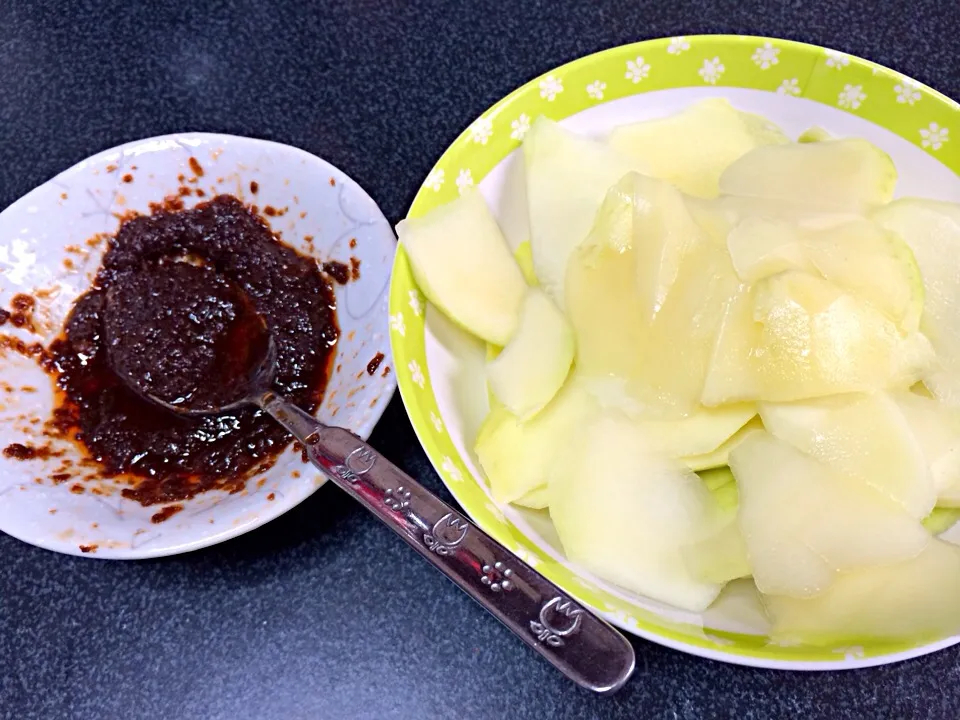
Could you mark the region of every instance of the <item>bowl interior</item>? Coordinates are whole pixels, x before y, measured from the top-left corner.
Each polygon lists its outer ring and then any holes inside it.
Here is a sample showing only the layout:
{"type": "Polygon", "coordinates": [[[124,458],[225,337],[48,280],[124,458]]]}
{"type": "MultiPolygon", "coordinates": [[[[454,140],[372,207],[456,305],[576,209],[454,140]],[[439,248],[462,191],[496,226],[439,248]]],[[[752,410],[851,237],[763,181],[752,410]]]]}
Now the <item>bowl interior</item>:
{"type": "MultiPolygon", "coordinates": [[[[177,194],[189,208],[219,193],[230,193],[266,212],[273,230],[295,248],[322,261],[360,262],[358,279],[335,287],[341,335],[328,388],[317,417],[367,438],[391,396],[396,382],[387,335],[387,288],[396,245],[392,230],[375,204],[358,185],[330,164],[305,152],[275,143],[223,135],[180,134],[135,142],[94,155],[34,190],[0,214],[0,305],[8,306],[15,292],[31,293],[38,299],[34,334],[6,325],[5,335],[47,345],[59,332],[75,298],[89,287],[105,248],[105,236],[115,233],[122,215],[131,211],[148,212],[151,204],[177,194]],[[385,357],[372,375],[366,366],[379,352],[385,357]]],[[[289,447],[270,470],[253,478],[241,493],[208,492],[182,504],[184,509],[158,525],[150,520],[160,507],[145,508],[120,496],[117,486],[105,481],[77,484],[74,478],[58,484],[51,481],[61,457],[20,461],[0,457],[0,529],[33,544],[68,553],[117,558],[159,556],[202,547],[250,530],[297,504],[323,483],[323,477],[289,447]]],[[[52,383],[33,361],[6,348],[0,370],[0,447],[14,442],[43,444],[41,421],[49,416],[53,401],[52,383]]],[[[79,460],[78,449],[66,443],[53,448],[79,460]]]]}
{"type": "MultiPolygon", "coordinates": [[[[892,155],[900,174],[898,194],[960,201],[960,154],[946,152],[950,127],[958,126],[958,105],[906,78],[862,60],[805,45],[761,38],[707,36],[653,41],[614,49],[573,62],[525,85],[485,113],[448,150],[425,181],[410,213],[417,216],[454,198],[462,188],[477,184],[496,214],[511,246],[527,239],[522,163],[516,149],[529,122],[541,113],[581,134],[602,137],[616,125],[667,115],[705,97],[726,96],[737,108],[767,116],[793,137],[815,124],[835,135],[865,137],[892,155]]],[[[592,606],[622,628],[669,646],[708,657],[752,665],[809,669],[843,668],[886,663],[924,653],[960,641],[959,637],[921,646],[865,640],[851,647],[782,646],[767,638],[768,626],[752,581],[732,582],[714,605],[702,614],[683,612],[607,583],[565,560],[547,512],[497,505],[491,498],[472,449],[477,430],[488,409],[483,346],[424,303],[402,251],[397,256],[391,293],[391,340],[399,370],[400,389],[417,433],[437,470],[459,502],[482,527],[580,601],[592,606]]]]}

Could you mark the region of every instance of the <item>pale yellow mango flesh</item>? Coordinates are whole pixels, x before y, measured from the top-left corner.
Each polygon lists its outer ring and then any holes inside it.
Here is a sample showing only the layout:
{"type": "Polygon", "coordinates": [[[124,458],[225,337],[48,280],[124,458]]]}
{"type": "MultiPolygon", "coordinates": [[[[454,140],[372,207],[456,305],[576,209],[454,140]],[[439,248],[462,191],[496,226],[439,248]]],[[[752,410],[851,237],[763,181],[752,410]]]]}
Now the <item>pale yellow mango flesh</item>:
{"type": "Polygon", "coordinates": [[[599,409],[594,399],[576,382],[568,383],[546,407],[530,420],[523,422],[502,406],[494,407],[481,427],[474,448],[495,500],[504,503],[516,500],[546,483],[551,465],[555,462],[558,449],[564,447],[572,435],[579,431],[599,409]]]}
{"type": "Polygon", "coordinates": [[[519,244],[514,252],[514,257],[523,275],[529,286],[534,287],[538,287],[539,283],[536,276],[533,261],[532,248],[530,242],[527,240],[519,244]]]}
{"type": "Polygon", "coordinates": [[[753,432],[731,454],[730,463],[739,491],[739,523],[756,586],[762,593],[798,597],[813,597],[828,590],[839,573],[865,567],[885,565],[915,557],[929,542],[929,536],[918,520],[905,513],[902,508],[860,481],[844,476],[764,431],[753,432]]]}
{"type": "Polygon", "coordinates": [[[736,272],[743,282],[754,284],[767,277],[789,270],[797,270],[818,275],[869,304],[894,322],[902,332],[918,331],[924,300],[923,280],[912,251],[900,237],[865,218],[842,220],[825,227],[811,228],[792,221],[769,219],[758,215],[745,217],[728,235],[727,244],[736,272]]]}
{"type": "Polygon", "coordinates": [[[721,585],[694,579],[683,561],[681,547],[698,542],[703,529],[714,522],[717,510],[714,501],[697,476],[677,463],[645,449],[637,440],[635,425],[625,417],[605,414],[574,435],[561,459],[554,465],[549,484],[550,515],[568,558],[586,569],[622,587],[675,606],[696,612],[704,609],[716,598],[721,585]]]}
{"type": "Polygon", "coordinates": [[[764,599],[772,624],[772,635],[775,639],[819,645],[865,644],[880,639],[920,642],[933,640],[960,633],[960,547],[938,540],[931,540],[924,550],[914,557],[897,563],[861,569],[837,575],[831,587],[820,595],[809,599],[769,596],[764,599]]]}
{"type": "Polygon", "coordinates": [[[418,285],[426,297],[448,317],[471,333],[493,344],[503,345],[510,339],[518,322],[520,309],[527,286],[498,226],[479,192],[472,191],[422,217],[404,220],[396,227],[400,242],[405,250],[418,285]]]}
{"type": "Polygon", "coordinates": [[[760,414],[766,428],[770,433],[839,473],[858,480],[901,507],[913,517],[919,520],[927,516],[936,504],[937,492],[927,456],[897,402],[885,393],[851,394],[791,403],[760,403],[760,414]]]}
{"type": "Polygon", "coordinates": [[[682,549],[683,558],[690,573],[696,578],[705,582],[723,584],[736,579],[750,576],[752,571],[745,543],[737,521],[734,517],[715,534],[699,542],[682,549]]]}
{"type": "Polygon", "coordinates": [[[630,175],[609,193],[590,238],[571,257],[567,278],[567,310],[577,338],[577,369],[587,377],[614,376],[625,380],[627,393],[653,415],[671,419],[689,414],[698,407],[716,339],[717,329],[728,299],[736,293],[738,284],[726,252],[705,240],[678,193],[664,183],[630,175]],[[678,354],[667,351],[679,336],[684,338],[684,353],[678,354]],[[624,324],[623,317],[635,319],[624,324]]]}
{"type": "Polygon", "coordinates": [[[924,303],[924,288],[920,269],[910,247],[896,234],[883,229],[879,224],[866,219],[858,219],[814,232],[806,232],[804,239],[805,255],[824,278],[868,303],[894,322],[903,333],[918,331],[924,303]]]}
{"type": "Polygon", "coordinates": [[[669,181],[685,193],[707,198],[716,197],[719,192],[719,179],[724,170],[749,151],[762,145],[785,143],[788,139],[776,126],[763,118],[736,110],[726,99],[711,98],[696,103],[674,115],[615,128],[609,137],[611,146],[641,162],[649,175],[669,181]]]}
{"type": "Polygon", "coordinates": [[[930,397],[926,397],[910,392],[898,392],[891,396],[898,406],[906,423],[923,452],[931,473],[934,487],[937,495],[937,505],[945,507],[960,507],[960,410],[945,405],[930,397]]]}
{"type": "Polygon", "coordinates": [[[643,170],[642,164],[624,156],[607,145],[578,135],[565,129],[557,123],[542,116],[534,121],[523,142],[531,247],[534,267],[541,286],[562,309],[564,304],[564,284],[567,263],[571,253],[589,234],[596,213],[608,189],[632,170],[643,170]]]}
{"type": "Polygon", "coordinates": [[[523,422],[537,413],[556,395],[567,376],[574,356],[574,337],[569,322],[548,297],[538,289],[531,287],[524,299],[517,328],[512,338],[497,356],[487,364],[487,379],[491,392],[512,414],[523,422]]]}
{"type": "Polygon", "coordinates": [[[547,485],[542,485],[531,490],[522,496],[511,502],[515,505],[536,510],[541,510],[547,508],[549,504],[549,491],[547,485]]]}
{"type": "Polygon", "coordinates": [[[702,475],[702,471],[717,469],[725,469],[729,462],[730,453],[747,437],[749,433],[755,430],[763,429],[763,424],[759,417],[754,417],[714,450],[698,455],[684,455],[680,459],[686,466],[702,475]]]}
{"type": "Polygon", "coordinates": [[[815,271],[815,266],[808,257],[804,247],[802,230],[790,222],[772,220],[759,216],[751,216],[741,221],[728,235],[727,246],[737,275],[745,283],[754,284],[760,280],[787,270],[815,271]]]}
{"type": "Polygon", "coordinates": [[[719,181],[720,193],[755,198],[778,200],[819,208],[860,211],[884,204],[892,200],[897,178],[896,168],[888,155],[868,141],[856,138],[761,146],[747,153],[725,170],[719,181]]]}
{"type": "Polygon", "coordinates": [[[910,387],[929,368],[933,360],[932,349],[924,336],[916,333],[904,337],[890,319],[822,278],[797,271],[788,271],[765,279],[757,287],[754,299],[753,317],[762,325],[753,358],[762,358],[756,365],[757,394],[762,400],[787,401],[845,393],[910,387]]]}
{"type": "Polygon", "coordinates": [[[882,226],[901,237],[912,250],[921,272],[925,290],[924,309],[920,328],[930,340],[937,354],[937,368],[924,377],[924,382],[940,400],[955,407],[960,407],[960,263],[954,261],[960,254],[960,204],[908,199],[896,201],[876,212],[873,217],[882,226]]]}

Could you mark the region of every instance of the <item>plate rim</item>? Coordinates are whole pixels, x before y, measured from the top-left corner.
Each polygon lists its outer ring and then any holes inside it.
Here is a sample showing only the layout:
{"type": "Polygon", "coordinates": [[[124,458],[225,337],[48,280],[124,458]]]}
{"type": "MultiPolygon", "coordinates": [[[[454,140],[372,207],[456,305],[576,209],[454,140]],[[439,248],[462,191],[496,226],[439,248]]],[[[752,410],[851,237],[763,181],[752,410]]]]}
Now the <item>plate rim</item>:
{"type": "MultiPolygon", "coordinates": [[[[821,651],[816,658],[801,658],[778,655],[777,646],[767,645],[758,649],[744,648],[731,649],[723,643],[711,641],[710,637],[672,637],[676,631],[651,626],[643,620],[637,620],[635,624],[624,622],[617,615],[586,602],[575,588],[560,586],[569,594],[615,625],[632,634],[662,645],[704,658],[740,665],[762,668],[812,671],[862,668],[894,663],[931,653],[960,642],[960,635],[917,645],[889,643],[895,647],[862,657],[855,653],[863,648],[851,648],[853,655],[837,655],[837,650],[807,646],[812,652],[821,651]]],[[[845,58],[849,64],[887,77],[906,81],[948,110],[960,114],[960,103],[906,75],[864,58],[818,45],[779,38],[753,35],[699,34],[680,38],[662,37],[607,48],[554,67],[525,82],[476,116],[447,147],[434,164],[412,200],[407,217],[415,216],[418,206],[427,193],[430,180],[452,152],[457,152],[483,118],[494,118],[504,109],[553,76],[562,76],[614,55],[622,55],[635,49],[641,53],[677,40],[686,40],[691,47],[695,43],[712,43],[725,46],[741,46],[745,43],[771,43],[806,54],[845,58]]],[[[516,554],[511,543],[501,527],[490,524],[481,509],[464,503],[456,483],[450,480],[450,469],[444,467],[446,458],[433,451],[426,437],[430,432],[425,410],[410,376],[405,373],[398,380],[398,388],[405,410],[420,444],[434,469],[458,503],[477,524],[516,554]]],[[[401,311],[406,298],[400,298],[401,275],[410,272],[405,252],[399,244],[391,273],[389,309],[392,327],[394,314],[401,311]]],[[[398,370],[407,356],[405,334],[391,327],[390,344],[398,370]]],[[[493,164],[498,164],[519,145],[515,144],[493,164]]],[[[690,85],[673,85],[659,90],[696,86],[690,85]]],[[[943,163],[960,176],[960,168],[943,163]]],[[[429,368],[424,367],[421,371],[429,377],[429,368]]],[[[583,108],[560,118],[582,112],[583,108]]],[[[904,136],[891,128],[886,128],[895,134],[904,136]]],[[[732,87],[749,87],[734,83],[732,87]]],[[[888,644],[877,641],[882,648],[888,644]]]]}

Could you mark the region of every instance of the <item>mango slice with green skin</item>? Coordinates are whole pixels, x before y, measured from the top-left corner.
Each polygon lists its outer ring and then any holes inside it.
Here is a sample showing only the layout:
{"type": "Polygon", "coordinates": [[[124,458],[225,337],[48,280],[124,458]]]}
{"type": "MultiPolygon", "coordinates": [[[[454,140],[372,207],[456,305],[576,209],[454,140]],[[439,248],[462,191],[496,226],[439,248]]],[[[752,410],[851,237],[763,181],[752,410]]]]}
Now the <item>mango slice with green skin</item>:
{"type": "Polygon", "coordinates": [[[610,135],[609,141],[612,147],[642,162],[650,176],[666,180],[685,193],[706,198],[716,197],[719,192],[719,178],[726,168],[749,151],[762,145],[786,143],[787,139],[780,129],[764,118],[739,111],[724,98],[711,98],[693,104],[678,113],[665,117],[617,127],[610,135]]]}
{"type": "Polygon", "coordinates": [[[527,283],[531,287],[539,287],[539,282],[536,276],[533,261],[532,248],[529,241],[525,241],[519,244],[514,252],[514,257],[527,283]]]}
{"type": "Polygon", "coordinates": [[[713,470],[728,470],[727,466],[729,462],[730,453],[753,431],[763,429],[763,424],[759,417],[754,417],[720,445],[712,451],[696,455],[686,455],[679,458],[685,465],[703,476],[703,472],[713,470]]]}
{"type": "Polygon", "coordinates": [[[698,580],[685,568],[680,547],[700,541],[706,528],[716,521],[716,503],[697,476],[677,463],[645,449],[637,439],[635,425],[625,416],[607,413],[574,434],[552,470],[549,483],[550,514],[567,557],[606,580],[659,601],[694,612],[703,611],[716,597],[722,585],[698,580]]]}
{"type": "Polygon", "coordinates": [[[568,442],[573,433],[580,430],[600,410],[595,401],[582,385],[574,380],[566,383],[546,407],[526,422],[521,421],[506,408],[499,405],[493,407],[481,426],[474,448],[495,500],[502,503],[515,501],[547,483],[549,469],[555,461],[557,454],[568,442]]]}
{"type": "Polygon", "coordinates": [[[813,126],[802,132],[798,137],[797,142],[802,143],[820,142],[834,139],[832,135],[822,127],[817,126],[813,126]]]}
{"type": "Polygon", "coordinates": [[[739,492],[739,525],[743,535],[754,579],[760,592],[795,597],[813,597],[827,590],[840,572],[897,562],[915,557],[929,543],[930,537],[918,520],[862,482],[842,475],[765,431],[751,433],[731,454],[730,461],[739,492]]]}
{"type": "Polygon", "coordinates": [[[722,583],[752,575],[744,539],[737,520],[739,504],[739,493],[731,470],[726,466],[698,474],[716,502],[720,512],[717,517],[716,530],[699,542],[681,548],[682,555],[688,569],[696,578],[705,582],[722,583]]]}
{"type": "Polygon", "coordinates": [[[794,223],[753,216],[745,219],[731,231],[727,243],[733,264],[741,281],[752,284],[788,269],[818,274],[882,312],[904,333],[918,330],[924,302],[923,279],[911,248],[900,237],[865,218],[858,218],[817,229],[802,228],[794,223]]]}
{"type": "Polygon", "coordinates": [[[866,219],[860,219],[815,232],[806,233],[804,243],[806,255],[823,277],[868,303],[894,321],[901,332],[910,333],[919,329],[924,302],[924,286],[919,266],[911,249],[899,236],[866,219]]]}
{"type": "Polygon", "coordinates": [[[397,227],[397,233],[409,259],[417,284],[428,299],[448,317],[472,334],[493,344],[504,345],[512,336],[519,318],[521,304],[528,287],[523,276],[482,196],[475,189],[423,217],[402,220],[397,227]]]}
{"type": "Polygon", "coordinates": [[[543,408],[554,396],[563,384],[573,360],[575,346],[573,332],[568,321],[549,298],[537,288],[530,288],[524,300],[517,328],[514,335],[498,356],[487,364],[486,372],[490,390],[500,403],[521,421],[529,419],[543,408]]]}
{"type": "Polygon", "coordinates": [[[853,394],[789,403],[760,403],[760,414],[766,428],[770,433],[846,477],[854,478],[903,508],[906,513],[919,520],[927,516],[935,505],[937,493],[927,456],[897,402],[885,393],[853,394]]]}
{"type": "Polygon", "coordinates": [[[627,394],[648,411],[651,417],[678,418],[695,411],[699,402],[724,307],[738,284],[725,249],[705,239],[678,192],[667,183],[630,174],[609,192],[590,237],[573,254],[567,272],[567,311],[577,337],[577,370],[588,377],[618,377],[625,381],[627,394]],[[664,350],[674,346],[682,339],[684,353],[671,353],[664,350]]]}
{"type": "Polygon", "coordinates": [[[943,507],[960,507],[960,410],[945,405],[935,399],[910,392],[904,391],[890,395],[902,413],[906,423],[922,450],[930,470],[937,497],[937,505],[943,507]]]}
{"type": "Polygon", "coordinates": [[[745,283],[754,284],[760,280],[787,270],[799,270],[812,273],[817,269],[808,257],[800,228],[793,223],[756,216],[749,216],[733,228],[727,239],[727,247],[737,275],[745,283]]]}
{"type": "Polygon", "coordinates": [[[819,645],[865,644],[882,640],[921,642],[939,639],[960,633],[960,547],[934,538],[916,557],[892,564],[855,570],[837,575],[830,587],[816,597],[805,599],[767,595],[763,600],[772,622],[773,639],[819,645]]]}
{"type": "Polygon", "coordinates": [[[557,123],[544,117],[538,117],[534,122],[523,141],[531,245],[534,267],[541,286],[563,310],[564,306],[564,283],[570,253],[587,237],[607,190],[631,170],[643,170],[642,164],[625,157],[607,145],[578,135],[565,129],[557,123]]]}
{"type": "Polygon", "coordinates": [[[946,508],[936,507],[927,518],[922,521],[924,528],[933,535],[940,535],[951,529],[960,519],[960,509],[956,508],[946,508]]]}
{"type": "Polygon", "coordinates": [[[875,309],[820,277],[797,271],[788,271],[765,279],[757,285],[754,297],[753,317],[761,326],[752,357],[755,361],[758,398],[772,401],[789,401],[845,393],[909,387],[929,369],[933,362],[932,347],[922,334],[913,333],[904,337],[893,322],[875,309]]]}
{"type": "Polygon", "coordinates": [[[873,219],[888,230],[899,235],[912,250],[921,272],[925,290],[924,308],[920,326],[936,351],[938,367],[923,378],[925,384],[940,400],[960,409],[960,264],[952,260],[960,255],[960,204],[911,199],[901,199],[875,212],[873,219]]]}
{"type": "Polygon", "coordinates": [[[797,143],[763,146],[750,151],[726,169],[719,181],[720,192],[724,194],[783,201],[814,208],[861,211],[885,204],[892,199],[897,179],[896,168],[889,156],[870,142],[858,137],[809,143],[797,143]]]}
{"type": "Polygon", "coordinates": [[[547,508],[549,503],[549,493],[547,485],[542,485],[531,490],[521,497],[513,501],[513,504],[536,510],[541,510],[547,508]]]}

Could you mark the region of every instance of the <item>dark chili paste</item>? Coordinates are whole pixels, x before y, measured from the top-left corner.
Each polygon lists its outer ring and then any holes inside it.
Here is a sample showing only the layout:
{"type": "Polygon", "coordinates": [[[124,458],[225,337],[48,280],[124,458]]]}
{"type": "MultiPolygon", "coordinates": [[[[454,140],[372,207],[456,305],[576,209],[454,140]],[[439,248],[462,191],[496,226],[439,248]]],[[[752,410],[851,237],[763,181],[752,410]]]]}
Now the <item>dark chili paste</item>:
{"type": "Polygon", "coordinates": [[[145,395],[180,409],[199,411],[229,406],[248,397],[259,370],[265,362],[269,345],[269,332],[249,297],[237,286],[211,268],[184,262],[166,262],[137,273],[127,283],[112,286],[107,295],[102,321],[110,366],[145,395]]]}
{"type": "Polygon", "coordinates": [[[122,494],[147,505],[185,499],[212,488],[240,490],[249,474],[269,465],[290,440],[287,433],[259,409],[248,407],[214,416],[184,417],[151,402],[126,385],[116,370],[118,364],[165,400],[207,391],[231,372],[223,357],[235,355],[239,368],[248,350],[244,337],[231,334],[229,326],[249,301],[265,322],[278,350],[275,387],[303,409],[314,412],[323,394],[338,333],[333,290],[314,260],[281,243],[261,220],[231,196],[221,195],[190,210],[163,210],[126,220],[110,243],[92,289],[78,299],[66,323],[64,336],[49,348],[64,398],[55,413],[57,431],[80,441],[108,476],[130,476],[134,481],[122,494]],[[160,367],[163,376],[144,376],[160,367]],[[109,341],[119,345],[108,352],[109,341]]]}

